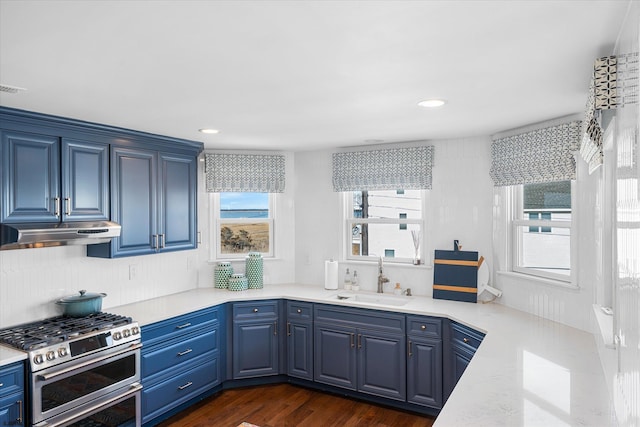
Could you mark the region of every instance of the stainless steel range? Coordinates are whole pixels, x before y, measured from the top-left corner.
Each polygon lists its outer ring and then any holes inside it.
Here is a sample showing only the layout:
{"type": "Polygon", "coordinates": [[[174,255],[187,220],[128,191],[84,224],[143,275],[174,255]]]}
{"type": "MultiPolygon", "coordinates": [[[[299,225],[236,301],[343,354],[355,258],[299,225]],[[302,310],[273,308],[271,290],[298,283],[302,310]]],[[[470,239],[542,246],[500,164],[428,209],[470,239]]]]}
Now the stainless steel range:
{"type": "Polygon", "coordinates": [[[30,423],[37,427],[50,426],[140,426],[140,355],[141,341],[139,325],[130,318],[107,313],[98,313],[86,317],[76,318],[61,316],[0,330],[0,343],[28,352],[29,361],[28,382],[30,423]]]}

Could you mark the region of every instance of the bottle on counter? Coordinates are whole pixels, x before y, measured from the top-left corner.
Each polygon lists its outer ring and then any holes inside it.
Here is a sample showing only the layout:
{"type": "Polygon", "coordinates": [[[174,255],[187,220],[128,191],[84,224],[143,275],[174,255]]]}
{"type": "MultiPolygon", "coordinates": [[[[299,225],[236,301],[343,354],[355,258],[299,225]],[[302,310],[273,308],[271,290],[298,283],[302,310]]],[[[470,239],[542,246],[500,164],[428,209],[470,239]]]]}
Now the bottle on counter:
{"type": "Polygon", "coordinates": [[[358,291],[359,289],[359,280],[358,278],[357,271],[354,270],[352,279],[351,280],[351,286],[353,291],[358,291]]]}
{"type": "Polygon", "coordinates": [[[349,269],[347,267],[344,279],[344,289],[347,290],[351,290],[352,287],[351,276],[349,269]]]}
{"type": "Polygon", "coordinates": [[[394,292],[395,295],[402,295],[402,288],[400,287],[400,283],[396,283],[395,285],[394,292]]]}

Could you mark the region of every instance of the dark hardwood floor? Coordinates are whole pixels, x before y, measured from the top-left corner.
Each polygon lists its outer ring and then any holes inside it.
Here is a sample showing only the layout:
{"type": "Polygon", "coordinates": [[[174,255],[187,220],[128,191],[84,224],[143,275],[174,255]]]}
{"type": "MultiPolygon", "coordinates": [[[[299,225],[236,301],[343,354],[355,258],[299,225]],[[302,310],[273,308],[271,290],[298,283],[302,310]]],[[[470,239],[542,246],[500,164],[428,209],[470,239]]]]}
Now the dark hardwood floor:
{"type": "Polygon", "coordinates": [[[291,426],[318,427],[340,426],[349,427],[357,426],[362,427],[431,427],[435,418],[415,414],[365,403],[359,401],[288,384],[279,384],[229,390],[217,394],[195,405],[160,424],[159,427],[236,427],[244,421],[262,427],[287,427],[291,426]]]}

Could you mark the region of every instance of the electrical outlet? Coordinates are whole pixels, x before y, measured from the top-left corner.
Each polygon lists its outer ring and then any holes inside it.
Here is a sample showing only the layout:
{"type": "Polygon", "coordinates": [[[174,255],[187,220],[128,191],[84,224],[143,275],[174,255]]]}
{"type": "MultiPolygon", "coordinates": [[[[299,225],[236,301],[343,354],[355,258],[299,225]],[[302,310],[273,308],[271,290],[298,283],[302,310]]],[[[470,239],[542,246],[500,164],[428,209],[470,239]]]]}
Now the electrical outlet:
{"type": "Polygon", "coordinates": [[[137,277],[137,264],[130,264],[129,267],[129,280],[135,280],[137,277]]]}

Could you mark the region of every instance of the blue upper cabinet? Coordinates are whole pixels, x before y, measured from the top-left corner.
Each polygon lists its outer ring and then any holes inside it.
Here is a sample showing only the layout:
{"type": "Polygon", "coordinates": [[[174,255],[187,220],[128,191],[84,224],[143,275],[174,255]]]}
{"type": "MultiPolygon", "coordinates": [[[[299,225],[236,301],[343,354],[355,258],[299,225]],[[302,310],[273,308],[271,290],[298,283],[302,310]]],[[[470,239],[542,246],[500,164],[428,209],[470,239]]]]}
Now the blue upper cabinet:
{"type": "Polygon", "coordinates": [[[88,220],[107,220],[109,213],[108,153],[109,145],[17,131],[2,131],[3,199],[2,222],[8,223],[31,222],[60,222],[88,220]]]}
{"type": "Polygon", "coordinates": [[[88,256],[117,257],[148,254],[159,252],[196,248],[196,237],[197,157],[193,154],[174,154],[140,148],[113,146],[111,157],[111,198],[112,202],[111,219],[122,226],[121,236],[113,239],[110,243],[88,246],[88,256]]]}
{"type": "Polygon", "coordinates": [[[196,248],[197,230],[197,159],[203,148],[203,143],[156,135],[99,124],[8,108],[0,107],[0,222],[5,223],[90,221],[111,220],[121,224],[121,236],[108,243],[89,245],[86,252],[90,256],[110,258],[196,248]]]}
{"type": "Polygon", "coordinates": [[[102,143],[89,143],[78,140],[62,138],[62,206],[61,212],[63,221],[98,220],[109,220],[110,195],[109,188],[109,145],[102,143]]]}
{"type": "Polygon", "coordinates": [[[30,222],[57,222],[61,221],[60,210],[60,180],[59,175],[60,155],[59,137],[42,135],[13,131],[2,131],[2,213],[1,222],[7,223],[30,222]]]}

